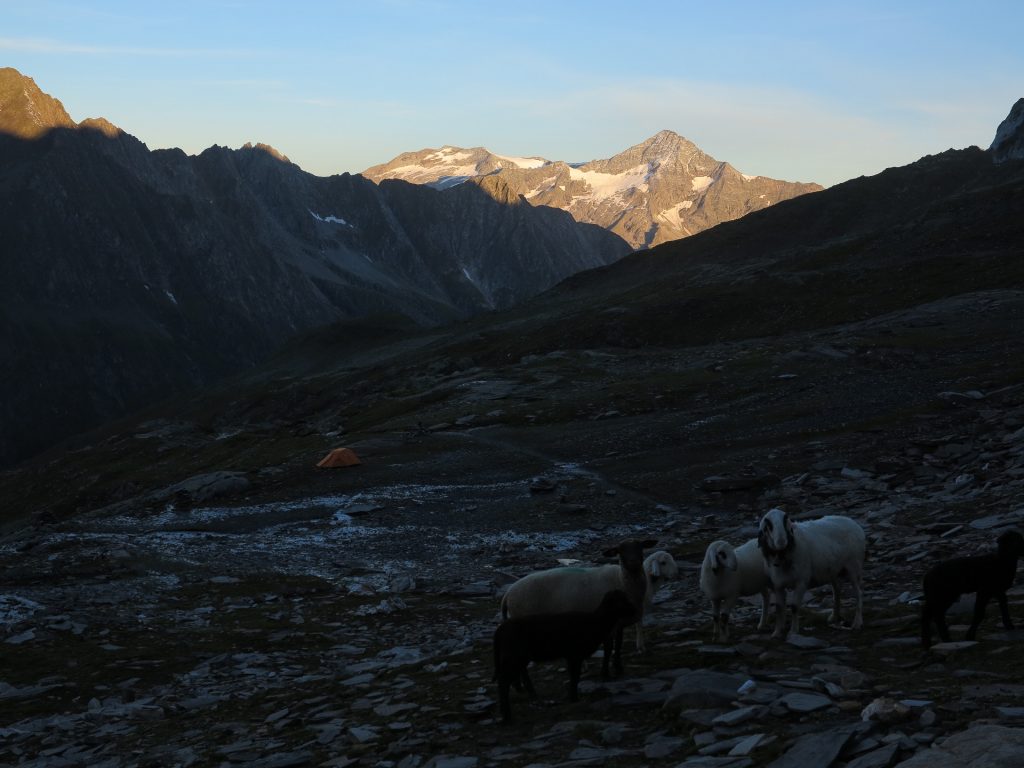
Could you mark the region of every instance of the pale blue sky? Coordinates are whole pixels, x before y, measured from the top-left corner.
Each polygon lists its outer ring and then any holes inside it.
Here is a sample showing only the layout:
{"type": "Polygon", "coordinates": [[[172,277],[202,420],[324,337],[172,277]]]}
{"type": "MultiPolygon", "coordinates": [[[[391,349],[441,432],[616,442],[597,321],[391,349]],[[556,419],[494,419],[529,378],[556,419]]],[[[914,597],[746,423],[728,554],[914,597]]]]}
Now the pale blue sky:
{"type": "Polygon", "coordinates": [[[445,145],[484,146],[500,154],[577,161],[608,157],[667,127],[744,172],[829,185],[953,147],[989,146],[998,124],[1024,91],[1024,3],[1019,0],[956,2],[655,2],[393,0],[366,2],[78,2],[74,0],[0,1],[0,66],[14,66],[63,103],[75,120],[103,115],[153,148],[178,146],[193,154],[215,143],[236,148],[247,141],[271,143],[312,174],[357,172],[405,151],[445,145]]]}

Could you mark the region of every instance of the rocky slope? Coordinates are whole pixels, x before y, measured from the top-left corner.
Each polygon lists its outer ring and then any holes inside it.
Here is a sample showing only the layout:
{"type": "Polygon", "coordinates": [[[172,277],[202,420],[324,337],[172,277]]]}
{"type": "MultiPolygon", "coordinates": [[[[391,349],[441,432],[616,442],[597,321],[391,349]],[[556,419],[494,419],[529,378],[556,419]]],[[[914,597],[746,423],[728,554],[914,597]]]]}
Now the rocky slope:
{"type": "Polygon", "coordinates": [[[390,162],[367,169],[362,175],[375,181],[394,178],[446,188],[471,180],[475,181],[494,176],[503,180],[513,195],[521,196],[536,206],[549,206],[569,211],[577,221],[599,225],[614,232],[638,249],[685,237],[787,199],[822,189],[819,185],[782,181],[744,174],[702,152],[695,144],[670,131],[663,131],[609,159],[579,164],[496,155],[483,148],[463,149],[449,146],[402,154],[390,162]]]}
{"type": "Polygon", "coordinates": [[[313,177],[264,144],[233,151],[216,146],[192,158],[177,150],[154,151],[101,118],[77,124],[29,78],[7,68],[0,71],[0,193],[5,201],[0,217],[0,354],[14,373],[0,381],[0,466],[151,401],[249,368],[285,340],[324,324],[374,315],[402,315],[421,325],[435,325],[517,303],[579,270],[607,264],[628,252],[627,244],[597,227],[580,225],[564,212],[521,205],[509,196],[470,187],[443,192],[398,181],[377,186],[358,176],[313,177]]]}
{"type": "MultiPolygon", "coordinates": [[[[368,339],[341,328],[307,339],[265,372],[188,402],[162,404],[141,420],[110,427],[85,443],[0,475],[0,564],[6,577],[0,595],[0,760],[41,766],[102,765],[398,766],[635,765],[801,768],[982,768],[1018,766],[1023,740],[1021,630],[1005,631],[992,604],[975,643],[962,643],[970,601],[953,613],[953,644],[919,648],[921,577],[939,559],[990,550],[999,533],[1024,523],[1024,267],[1021,258],[1024,163],[965,149],[789,202],[570,281],[527,305],[437,333],[395,331],[368,339]],[[627,536],[656,539],[684,568],[656,597],[647,656],[626,651],[624,676],[602,682],[591,664],[578,702],[566,702],[560,665],[541,665],[534,676],[541,699],[514,698],[517,725],[497,723],[489,646],[503,588],[526,572],[563,561],[597,562],[602,549],[627,536]],[[756,631],[756,601],[736,609],[732,644],[710,643],[711,621],[695,573],[706,546],[715,538],[744,541],[771,505],[800,518],[835,513],[859,520],[869,539],[863,630],[829,625],[830,589],[810,596],[802,635],[782,644],[756,631]],[[330,472],[314,466],[327,449],[353,447],[363,464],[330,472]]],[[[1010,611],[1019,626],[1024,590],[1010,593],[1010,611]]]]}

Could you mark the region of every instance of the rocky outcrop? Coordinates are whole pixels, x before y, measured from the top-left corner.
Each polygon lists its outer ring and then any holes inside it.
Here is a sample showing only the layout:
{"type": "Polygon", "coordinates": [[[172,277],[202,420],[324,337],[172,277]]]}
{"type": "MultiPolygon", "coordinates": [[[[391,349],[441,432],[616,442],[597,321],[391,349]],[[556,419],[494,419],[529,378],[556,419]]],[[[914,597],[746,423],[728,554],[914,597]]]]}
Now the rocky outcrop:
{"type": "Polygon", "coordinates": [[[989,149],[994,161],[998,163],[1010,160],[1019,160],[1024,159],[1024,98],[1020,98],[1013,106],[1008,115],[999,126],[992,144],[989,149]]]}

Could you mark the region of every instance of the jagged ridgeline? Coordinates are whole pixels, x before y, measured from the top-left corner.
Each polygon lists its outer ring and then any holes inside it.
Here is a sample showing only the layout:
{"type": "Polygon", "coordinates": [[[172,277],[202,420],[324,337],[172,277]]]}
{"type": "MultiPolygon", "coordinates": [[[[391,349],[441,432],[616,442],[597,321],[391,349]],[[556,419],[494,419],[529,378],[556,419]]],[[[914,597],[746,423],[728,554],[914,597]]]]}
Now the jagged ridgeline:
{"type": "Polygon", "coordinates": [[[319,326],[383,314],[400,314],[423,326],[438,325],[518,303],[580,270],[607,265],[631,250],[623,240],[599,227],[580,224],[563,211],[520,204],[517,197],[502,201],[472,185],[445,192],[397,181],[379,185],[349,173],[322,179],[307,173],[265,144],[233,150],[215,146],[194,157],[179,150],[153,150],[103,119],[75,122],[59,102],[13,68],[0,69],[0,188],[6,203],[0,214],[0,350],[9,374],[0,385],[0,466],[54,442],[165,396],[251,367],[284,341],[319,326]]]}
{"type": "Polygon", "coordinates": [[[667,129],[609,159],[572,164],[535,157],[500,156],[480,147],[465,149],[451,146],[405,153],[385,164],[369,168],[362,174],[374,180],[399,179],[443,189],[472,180],[487,189],[495,189],[494,179],[501,179],[501,192],[521,197],[536,206],[549,206],[568,211],[577,221],[594,224],[614,232],[638,249],[682,238],[779,202],[822,189],[819,184],[782,181],[762,176],[745,174],[707,154],[689,140],[667,129]]]}

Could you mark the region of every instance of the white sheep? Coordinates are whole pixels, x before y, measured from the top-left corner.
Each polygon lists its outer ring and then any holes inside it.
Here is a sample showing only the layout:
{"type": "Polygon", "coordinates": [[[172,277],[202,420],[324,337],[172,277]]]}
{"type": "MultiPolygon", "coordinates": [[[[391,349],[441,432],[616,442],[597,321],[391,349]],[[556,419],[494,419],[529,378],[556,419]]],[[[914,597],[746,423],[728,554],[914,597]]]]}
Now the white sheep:
{"type": "Polygon", "coordinates": [[[729,620],[731,611],[739,597],[760,594],[762,598],[762,609],[758,629],[762,631],[767,625],[769,593],[771,584],[765,569],[765,563],[756,539],[752,539],[735,549],[727,542],[722,540],[713,541],[708,547],[700,570],[700,587],[712,602],[713,631],[712,640],[729,641],[729,620]]]}
{"type": "MultiPolygon", "coordinates": [[[[653,540],[638,541],[628,540],[602,553],[608,557],[618,556],[620,564],[586,568],[557,568],[531,573],[512,584],[502,597],[501,610],[502,618],[580,611],[595,611],[607,592],[617,589],[624,590],[636,609],[636,622],[642,619],[647,589],[647,577],[643,565],[643,549],[653,547],[657,542],[653,540]]],[[[616,671],[621,672],[622,626],[615,633],[614,661],[616,671]]],[[[609,654],[607,649],[602,664],[602,675],[608,677],[609,654]]]]}
{"type": "Polygon", "coordinates": [[[636,624],[636,647],[639,652],[647,651],[643,631],[643,618],[649,614],[652,609],[655,590],[665,581],[677,578],[679,571],[678,566],[671,554],[663,550],[659,550],[647,556],[644,561],[643,566],[647,582],[644,598],[644,609],[640,620],[636,624]]]}
{"type": "Polygon", "coordinates": [[[776,597],[776,624],[773,636],[779,638],[786,636],[785,619],[786,591],[791,590],[789,605],[791,616],[790,633],[799,633],[799,610],[807,589],[831,584],[834,602],[831,621],[837,624],[841,622],[839,578],[846,578],[853,585],[857,605],[852,627],[858,630],[862,625],[862,578],[866,547],[865,533],[858,523],[845,516],[826,516],[816,520],[794,523],[783,510],[775,508],[768,511],[761,520],[758,541],[776,597]]]}

